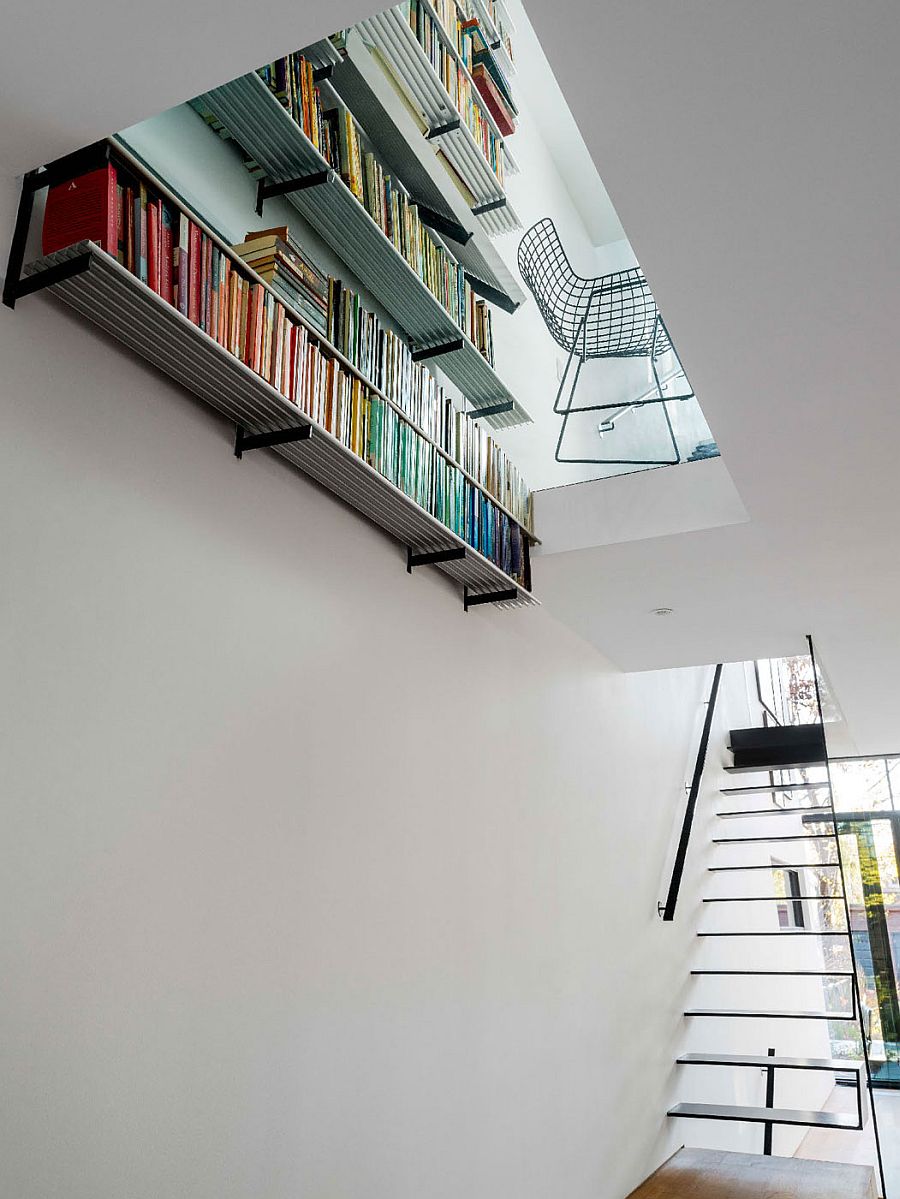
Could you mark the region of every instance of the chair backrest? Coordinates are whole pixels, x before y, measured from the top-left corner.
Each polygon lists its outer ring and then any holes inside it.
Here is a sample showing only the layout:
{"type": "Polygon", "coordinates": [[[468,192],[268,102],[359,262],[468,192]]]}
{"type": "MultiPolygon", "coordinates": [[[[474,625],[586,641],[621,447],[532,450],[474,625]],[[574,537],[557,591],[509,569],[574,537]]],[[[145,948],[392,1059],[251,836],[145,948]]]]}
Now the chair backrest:
{"type": "Polygon", "coordinates": [[[583,279],[574,272],[566,256],[553,221],[547,217],[534,225],[523,235],[518,248],[518,266],[524,282],[532,293],[549,331],[560,346],[568,351],[572,349],[593,290],[593,281],[583,279]]]}
{"type": "Polygon", "coordinates": [[[581,277],[571,268],[552,219],[545,218],[530,228],[522,238],[518,250],[518,265],[524,281],[533,295],[549,331],[559,345],[569,351],[575,350],[582,359],[609,357],[658,357],[671,346],[645,277],[638,268],[592,278],[581,277]]]}

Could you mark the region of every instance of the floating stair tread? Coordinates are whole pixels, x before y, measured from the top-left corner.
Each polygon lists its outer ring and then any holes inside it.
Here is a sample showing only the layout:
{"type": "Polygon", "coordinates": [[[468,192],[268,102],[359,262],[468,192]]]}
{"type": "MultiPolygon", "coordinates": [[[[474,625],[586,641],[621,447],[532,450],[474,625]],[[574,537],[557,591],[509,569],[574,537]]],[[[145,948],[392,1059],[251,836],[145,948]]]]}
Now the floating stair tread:
{"type": "Polygon", "coordinates": [[[755,896],[740,896],[704,897],[701,902],[708,903],[731,902],[770,902],[787,903],[800,901],[843,900],[843,894],[825,896],[819,895],[795,895],[783,896],[777,895],[755,896]]]}
{"type": "Polygon", "coordinates": [[[781,863],[756,863],[744,865],[714,866],[707,867],[707,871],[714,872],[757,870],[761,869],[772,870],[797,870],[811,868],[819,869],[828,868],[839,869],[839,862],[806,862],[785,864],[781,863]]]}
{"type": "Polygon", "coordinates": [[[830,805],[823,806],[795,807],[759,809],[731,811],[720,811],[715,814],[722,819],[739,819],[765,817],[783,815],[799,815],[811,823],[819,822],[814,820],[815,814],[826,813],[826,816],[820,817],[820,821],[828,820],[833,811],[830,805]]]}
{"type": "Polygon", "coordinates": [[[691,975],[742,976],[748,975],[757,976],[789,977],[853,978],[853,972],[848,970],[829,970],[795,969],[776,970],[768,969],[694,969],[690,971],[691,975]]]}
{"type": "Polygon", "coordinates": [[[678,1103],[666,1113],[672,1117],[680,1117],[789,1125],[854,1130],[860,1129],[857,1115],[810,1110],[755,1107],[738,1105],[687,1103],[678,1103]]]}
{"type": "Polygon", "coordinates": [[[728,774],[761,773],[779,771],[804,769],[813,766],[825,766],[825,760],[819,758],[809,759],[778,761],[764,761],[753,763],[727,765],[723,768],[728,774]]]}
{"type": "Polygon", "coordinates": [[[821,1071],[861,1071],[864,1067],[862,1062],[849,1063],[845,1060],[780,1056],[703,1053],[685,1053],[676,1059],[679,1064],[716,1065],[747,1067],[764,1067],[773,1066],[784,1069],[814,1070],[821,1071]]]}
{"type": "Polygon", "coordinates": [[[828,780],[814,782],[790,782],[779,785],[765,784],[752,785],[744,787],[720,788],[721,794],[739,796],[753,794],[787,792],[826,788],[830,786],[828,780]]]}
{"type": "Polygon", "coordinates": [[[817,1012],[784,1010],[780,1011],[749,1009],[689,1009],[684,1012],[685,1017],[703,1017],[787,1019],[836,1020],[854,1020],[853,1014],[849,1012],[817,1012]]]}
{"type": "Polygon", "coordinates": [[[827,833],[775,834],[758,836],[725,838],[712,838],[713,844],[731,844],[754,843],[777,841],[809,841],[834,838],[834,832],[827,833]]]}
{"type": "Polygon", "coordinates": [[[754,750],[777,750],[801,747],[812,747],[824,749],[825,743],[823,725],[819,722],[802,724],[756,726],[730,730],[728,748],[735,751],[754,750]]]}
{"type": "Polygon", "coordinates": [[[737,937],[760,936],[800,936],[811,937],[834,936],[848,936],[848,930],[799,930],[778,928],[771,930],[739,931],[698,931],[696,935],[702,937],[737,937]]]}

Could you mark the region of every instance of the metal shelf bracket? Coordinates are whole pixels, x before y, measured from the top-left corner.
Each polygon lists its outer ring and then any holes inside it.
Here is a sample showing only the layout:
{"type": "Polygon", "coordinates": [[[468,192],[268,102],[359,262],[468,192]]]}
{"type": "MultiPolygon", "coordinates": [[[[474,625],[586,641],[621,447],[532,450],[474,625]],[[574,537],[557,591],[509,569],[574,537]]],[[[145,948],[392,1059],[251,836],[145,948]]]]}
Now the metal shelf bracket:
{"type": "Polygon", "coordinates": [[[466,555],[465,547],[456,547],[440,551],[417,553],[409,546],[407,552],[407,573],[411,574],[414,567],[464,559],[466,555]]]}
{"type": "Polygon", "coordinates": [[[255,434],[247,434],[242,426],[236,426],[236,433],[234,453],[236,458],[241,459],[244,451],[260,448],[266,448],[288,443],[309,440],[312,434],[312,426],[308,424],[270,432],[255,434]]]}
{"type": "Polygon", "coordinates": [[[258,216],[262,217],[264,201],[269,198],[323,185],[330,182],[336,174],[330,169],[275,183],[268,183],[261,179],[258,185],[256,211],[258,216]]]}
{"type": "Polygon", "coordinates": [[[491,592],[474,595],[470,594],[468,586],[464,586],[464,611],[468,611],[470,607],[486,604],[515,600],[519,593],[515,587],[491,592]]]}

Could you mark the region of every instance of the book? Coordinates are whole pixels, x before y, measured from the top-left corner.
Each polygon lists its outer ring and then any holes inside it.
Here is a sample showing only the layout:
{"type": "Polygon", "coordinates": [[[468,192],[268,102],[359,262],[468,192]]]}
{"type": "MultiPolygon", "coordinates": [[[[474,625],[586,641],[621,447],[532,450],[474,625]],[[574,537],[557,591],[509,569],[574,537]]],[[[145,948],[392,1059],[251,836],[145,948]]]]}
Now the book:
{"type": "Polygon", "coordinates": [[[482,63],[478,63],[474,67],[472,74],[478,89],[490,111],[500,131],[506,136],[513,134],[516,128],[514,117],[490,73],[482,63]]]}
{"type": "Polygon", "coordinates": [[[42,253],[49,254],[80,241],[87,240],[95,242],[106,252],[117,257],[119,250],[119,198],[116,167],[111,161],[101,168],[53,186],[48,190],[42,229],[42,253]]]}

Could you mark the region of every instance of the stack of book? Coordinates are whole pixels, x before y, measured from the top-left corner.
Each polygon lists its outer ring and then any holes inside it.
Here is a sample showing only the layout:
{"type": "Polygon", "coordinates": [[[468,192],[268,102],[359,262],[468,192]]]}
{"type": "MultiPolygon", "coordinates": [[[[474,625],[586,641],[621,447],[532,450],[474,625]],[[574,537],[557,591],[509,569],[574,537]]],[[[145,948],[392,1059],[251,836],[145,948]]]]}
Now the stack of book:
{"type": "MultiPolygon", "coordinates": [[[[489,363],[493,366],[493,346],[490,327],[490,312],[485,302],[476,298],[461,267],[445,248],[433,238],[420,219],[418,209],[398,181],[389,174],[375,156],[363,143],[361,132],[349,111],[338,104],[326,111],[322,107],[316,86],[312,85],[315,96],[314,103],[306,105],[316,116],[320,151],[429,290],[476,346],[489,363]]],[[[299,53],[262,68],[260,73],[297,121],[297,106],[283,89],[282,80],[307,76],[303,58],[299,53]]]]}
{"type": "Polygon", "coordinates": [[[504,452],[480,426],[456,406],[426,366],[413,360],[409,346],[392,331],[384,328],[376,315],[364,307],[358,294],[333,278],[330,282],[327,334],[329,340],[374,386],[389,396],[412,422],[456,461],[527,527],[531,527],[530,493],[519,473],[504,452]]]}
{"type": "Polygon", "coordinates": [[[234,247],[235,252],[263,278],[270,284],[279,297],[303,315],[322,334],[328,336],[329,278],[319,269],[306,252],[291,236],[287,226],[247,233],[245,242],[234,247]]]}
{"type": "MultiPolygon", "coordinates": [[[[323,338],[300,322],[271,289],[251,276],[240,258],[222,249],[196,222],[129,170],[111,161],[100,169],[49,189],[42,238],[45,255],[84,240],[93,240],[200,329],[257,374],[422,507],[524,585],[523,534],[518,521],[510,518],[443,453],[389,402],[338,361],[323,338]]],[[[397,399],[398,408],[407,402],[427,427],[455,437],[457,462],[469,461],[490,484],[492,496],[515,483],[516,475],[499,451],[468,417],[457,411],[453,421],[427,411],[426,396],[437,396],[438,389],[397,399]]],[[[383,358],[382,379],[411,376],[395,337],[383,358]]],[[[530,498],[524,493],[510,511],[524,511],[523,523],[530,521],[530,498]]],[[[367,340],[361,335],[354,339],[359,354],[367,340]]],[[[366,323],[356,307],[360,327],[366,323]]]]}
{"type": "MultiPolygon", "coordinates": [[[[419,0],[403,0],[400,8],[457,110],[472,134],[499,182],[503,184],[503,163],[502,142],[491,126],[473,92],[469,74],[465,68],[471,60],[471,47],[468,37],[461,37],[461,22],[458,15],[453,19],[457,30],[451,35],[457,47],[456,56],[446,45],[441,35],[441,27],[419,0]]],[[[452,19],[447,13],[446,20],[452,19]]]]}
{"type": "Polygon", "coordinates": [[[487,42],[477,18],[462,23],[462,29],[466,32],[471,54],[470,69],[477,88],[501,132],[507,137],[515,133],[518,111],[513,100],[511,87],[495,56],[487,42]]]}

